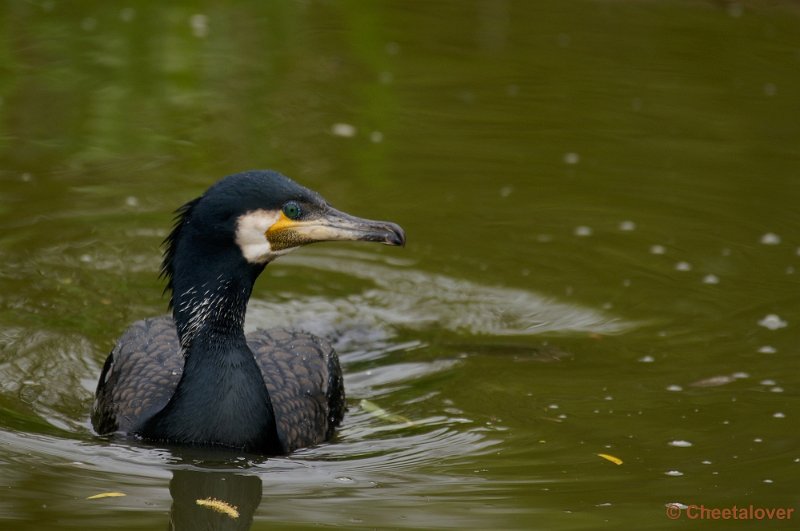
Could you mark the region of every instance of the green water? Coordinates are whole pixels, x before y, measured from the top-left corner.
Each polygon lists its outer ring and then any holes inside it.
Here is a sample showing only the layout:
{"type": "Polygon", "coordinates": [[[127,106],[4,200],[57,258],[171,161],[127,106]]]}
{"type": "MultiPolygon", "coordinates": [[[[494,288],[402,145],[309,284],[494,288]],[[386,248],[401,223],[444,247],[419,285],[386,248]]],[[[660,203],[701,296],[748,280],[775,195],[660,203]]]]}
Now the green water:
{"type": "Polygon", "coordinates": [[[274,527],[544,529],[789,528],[793,522],[669,520],[666,504],[800,509],[800,362],[800,214],[800,9],[792,2],[453,1],[148,4],[13,2],[0,9],[0,527],[4,529],[177,529],[274,527]],[[167,311],[157,274],[160,245],[175,209],[221,176],[249,168],[275,168],[318,191],[341,210],[400,223],[409,235],[405,250],[353,244],[311,246],[271,265],[255,287],[247,327],[294,326],[335,338],[346,373],[349,410],[336,441],[283,458],[264,460],[187,455],[95,437],[88,420],[94,386],[105,356],[129,322],[167,311]],[[235,521],[193,502],[211,496],[231,501],[243,514],[235,521]],[[112,490],[126,497],[85,499],[112,490]],[[624,460],[616,466],[598,453],[624,460]]]}

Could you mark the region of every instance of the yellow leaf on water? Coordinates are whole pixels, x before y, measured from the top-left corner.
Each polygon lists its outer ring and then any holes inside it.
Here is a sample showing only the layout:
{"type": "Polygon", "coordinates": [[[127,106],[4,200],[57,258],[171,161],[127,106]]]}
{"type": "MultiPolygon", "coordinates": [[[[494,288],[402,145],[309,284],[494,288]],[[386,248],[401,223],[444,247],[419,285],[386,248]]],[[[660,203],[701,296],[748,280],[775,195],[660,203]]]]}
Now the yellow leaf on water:
{"type": "Polygon", "coordinates": [[[623,464],[623,461],[619,458],[615,456],[608,454],[598,453],[600,454],[596,454],[596,455],[613,463],[617,465],[619,465],[623,464]]]}
{"type": "Polygon", "coordinates": [[[408,426],[414,426],[414,422],[403,416],[387,412],[387,411],[376,404],[368,400],[362,399],[359,404],[362,409],[376,417],[392,422],[402,423],[408,426]]]}
{"type": "Polygon", "coordinates": [[[100,499],[104,498],[117,497],[123,497],[127,494],[120,492],[104,492],[94,495],[90,496],[85,499],[89,500],[100,499]]]}
{"type": "Polygon", "coordinates": [[[196,499],[196,505],[207,507],[215,511],[226,515],[233,519],[237,519],[239,516],[238,508],[224,501],[214,498],[207,498],[203,499],[196,499]]]}

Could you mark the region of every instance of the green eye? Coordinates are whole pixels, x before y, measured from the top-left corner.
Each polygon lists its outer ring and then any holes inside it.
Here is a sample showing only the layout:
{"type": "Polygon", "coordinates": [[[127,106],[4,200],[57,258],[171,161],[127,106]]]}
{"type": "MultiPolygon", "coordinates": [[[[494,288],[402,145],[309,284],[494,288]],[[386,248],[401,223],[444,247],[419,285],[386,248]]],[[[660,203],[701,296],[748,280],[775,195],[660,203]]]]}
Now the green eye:
{"type": "Polygon", "coordinates": [[[286,217],[290,219],[296,219],[300,217],[302,213],[301,207],[294,201],[290,201],[283,206],[283,212],[286,217]]]}

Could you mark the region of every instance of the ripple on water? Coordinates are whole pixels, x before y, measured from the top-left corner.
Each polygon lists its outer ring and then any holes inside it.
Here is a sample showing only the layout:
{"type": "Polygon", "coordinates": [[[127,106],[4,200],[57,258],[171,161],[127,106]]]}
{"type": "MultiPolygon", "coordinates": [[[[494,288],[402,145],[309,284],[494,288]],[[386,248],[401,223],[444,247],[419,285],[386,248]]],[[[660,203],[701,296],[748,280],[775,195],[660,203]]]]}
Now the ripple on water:
{"type": "MultiPolygon", "coordinates": [[[[322,296],[295,297],[278,305],[253,299],[248,314],[248,327],[291,326],[302,323],[303,327],[314,333],[325,335],[345,324],[350,328],[359,327],[371,331],[374,340],[392,336],[391,327],[419,329],[432,327],[462,334],[505,336],[566,332],[586,332],[602,334],[614,334],[633,329],[637,324],[593,309],[565,303],[523,289],[485,285],[380,262],[359,255],[328,252],[324,254],[307,254],[295,261],[294,266],[346,272],[353,276],[370,280],[374,287],[335,300],[322,296]]],[[[284,261],[296,260],[289,256],[284,261]]]]}
{"type": "MultiPolygon", "coordinates": [[[[372,283],[361,292],[338,298],[307,296],[275,304],[253,299],[248,316],[247,328],[293,326],[336,339],[345,372],[350,408],[333,442],[296,452],[289,457],[241,459],[220,464],[214,469],[259,476],[271,515],[283,520],[310,521],[325,503],[337,503],[344,488],[355,493],[347,502],[367,514],[379,498],[384,516],[388,505],[403,509],[408,515],[420,514],[428,527],[441,517],[441,525],[474,527],[476,515],[464,516],[464,503],[481,504],[485,499],[485,478],[470,472],[476,459],[494,451],[499,443],[501,426],[487,426],[454,407],[435,389],[420,390],[420,397],[404,395],[399,404],[396,391],[411,388],[416,381],[457,368],[462,359],[408,360],[391,354],[426,348],[424,341],[396,341],[397,328],[419,329],[434,328],[461,334],[514,335],[561,332],[618,333],[636,326],[600,311],[560,302],[523,289],[490,286],[420,271],[371,257],[333,252],[324,254],[307,253],[296,261],[297,266],[348,274],[372,283]],[[460,503],[449,510],[442,505],[427,514],[416,510],[421,496],[441,496],[449,483],[458,487],[460,503]],[[371,399],[391,414],[381,417],[360,406],[358,400],[371,399]],[[415,403],[407,422],[398,422],[392,408],[402,408],[405,403],[415,403]],[[281,496],[293,499],[293,504],[274,504],[281,496]]],[[[32,425],[25,429],[9,426],[0,431],[0,444],[7,449],[10,485],[15,471],[20,472],[19,481],[25,481],[27,469],[42,470],[39,482],[52,485],[50,497],[121,490],[129,495],[127,499],[163,508],[166,479],[172,491],[181,470],[204,471],[210,464],[129,440],[107,441],[92,436],[88,426],[88,410],[98,366],[96,349],[84,338],[45,333],[32,335],[23,330],[0,346],[17,351],[17,360],[0,368],[5,393],[15,394],[20,390],[6,387],[29,381],[63,382],[42,393],[32,393],[36,406],[33,414],[62,429],[54,431],[32,425]]]]}

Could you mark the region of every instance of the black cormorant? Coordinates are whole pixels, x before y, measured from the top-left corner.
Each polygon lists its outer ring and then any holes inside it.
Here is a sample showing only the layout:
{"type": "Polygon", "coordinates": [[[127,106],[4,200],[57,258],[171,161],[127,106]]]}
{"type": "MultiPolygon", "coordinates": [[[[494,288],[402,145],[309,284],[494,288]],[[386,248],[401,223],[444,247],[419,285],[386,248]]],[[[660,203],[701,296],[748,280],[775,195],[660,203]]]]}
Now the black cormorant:
{"type": "Polygon", "coordinates": [[[246,337],[243,328],[247,304],[257,277],[269,262],[303,245],[314,242],[340,240],[372,241],[396,246],[405,244],[404,231],[394,223],[356,218],[331,207],[318,195],[275,171],[249,171],[226,177],[177,211],[175,226],[166,239],[161,273],[167,280],[172,315],[147,319],[134,323],[120,338],[105,362],[98,384],[91,421],[98,434],[125,433],[149,441],[183,445],[218,446],[271,455],[283,454],[328,440],[343,417],[346,402],[338,357],[328,342],[305,332],[289,330],[259,330],[246,337]]]}

